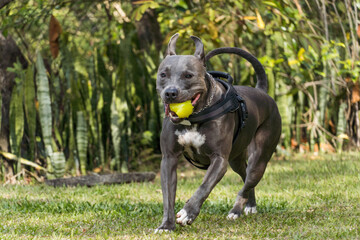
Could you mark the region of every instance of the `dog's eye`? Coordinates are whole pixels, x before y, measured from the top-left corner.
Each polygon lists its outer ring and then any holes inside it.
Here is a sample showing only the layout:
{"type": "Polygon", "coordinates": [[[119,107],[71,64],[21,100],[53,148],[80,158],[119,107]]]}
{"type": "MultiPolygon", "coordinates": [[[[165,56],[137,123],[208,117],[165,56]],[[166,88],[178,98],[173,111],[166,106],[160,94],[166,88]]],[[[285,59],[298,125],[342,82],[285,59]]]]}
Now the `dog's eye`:
{"type": "Polygon", "coordinates": [[[194,76],[191,74],[187,74],[186,73],[185,78],[190,79],[194,76]]]}
{"type": "Polygon", "coordinates": [[[161,73],[160,76],[161,77],[163,78],[167,76],[166,75],[165,73],[161,73]]]}

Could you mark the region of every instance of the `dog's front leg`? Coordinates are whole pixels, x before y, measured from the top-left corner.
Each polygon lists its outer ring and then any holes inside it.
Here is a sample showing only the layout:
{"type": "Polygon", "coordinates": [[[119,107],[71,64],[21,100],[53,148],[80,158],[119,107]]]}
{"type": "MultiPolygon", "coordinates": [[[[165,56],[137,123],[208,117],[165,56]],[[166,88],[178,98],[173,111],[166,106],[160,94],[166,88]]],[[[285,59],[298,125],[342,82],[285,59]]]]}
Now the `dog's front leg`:
{"type": "Polygon", "coordinates": [[[157,228],[155,232],[170,231],[175,229],[175,216],[174,209],[176,192],[177,182],[177,175],[176,170],[178,161],[178,157],[169,156],[163,155],[161,163],[161,182],[163,198],[163,220],[161,225],[157,228]]]}
{"type": "Polygon", "coordinates": [[[206,173],[202,183],[193,195],[187,202],[183,208],[177,213],[176,218],[177,216],[176,222],[184,226],[192,224],[192,223],[198,215],[200,211],[201,206],[217,183],[220,181],[225,174],[227,169],[227,162],[224,157],[218,155],[214,155],[211,160],[211,164],[208,169],[206,173]]]}

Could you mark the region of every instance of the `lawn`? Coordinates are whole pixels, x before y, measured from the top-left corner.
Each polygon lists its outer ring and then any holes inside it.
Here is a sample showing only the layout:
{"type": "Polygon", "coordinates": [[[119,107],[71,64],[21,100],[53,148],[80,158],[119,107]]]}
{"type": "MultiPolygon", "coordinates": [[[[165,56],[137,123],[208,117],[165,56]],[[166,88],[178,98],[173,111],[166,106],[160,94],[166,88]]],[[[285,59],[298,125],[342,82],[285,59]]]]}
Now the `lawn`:
{"type": "MultiPolygon", "coordinates": [[[[226,217],[242,184],[239,177],[230,170],[210,195],[193,225],[186,227],[177,227],[173,233],[152,234],[154,230],[162,221],[162,199],[159,175],[153,183],[137,183],[122,185],[68,188],[55,188],[43,185],[8,185],[0,187],[0,239],[77,239],[81,238],[96,239],[265,239],[360,239],[360,156],[357,152],[351,155],[330,155],[319,157],[300,155],[287,160],[281,159],[272,159],[262,180],[258,186],[256,192],[259,214],[241,217],[235,221],[228,221],[226,217]]],[[[185,202],[201,183],[204,172],[190,167],[182,167],[178,172],[178,186],[176,211],[180,210],[185,202]]]]}

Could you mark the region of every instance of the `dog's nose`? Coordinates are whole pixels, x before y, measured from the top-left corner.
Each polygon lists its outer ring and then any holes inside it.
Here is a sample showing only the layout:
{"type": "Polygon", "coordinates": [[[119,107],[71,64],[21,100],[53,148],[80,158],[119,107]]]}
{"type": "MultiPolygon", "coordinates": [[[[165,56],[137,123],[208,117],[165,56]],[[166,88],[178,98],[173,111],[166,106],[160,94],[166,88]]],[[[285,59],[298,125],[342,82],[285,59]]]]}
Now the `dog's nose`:
{"type": "Polygon", "coordinates": [[[178,90],[175,88],[169,88],[165,90],[165,96],[166,100],[174,100],[178,95],[178,90]]]}

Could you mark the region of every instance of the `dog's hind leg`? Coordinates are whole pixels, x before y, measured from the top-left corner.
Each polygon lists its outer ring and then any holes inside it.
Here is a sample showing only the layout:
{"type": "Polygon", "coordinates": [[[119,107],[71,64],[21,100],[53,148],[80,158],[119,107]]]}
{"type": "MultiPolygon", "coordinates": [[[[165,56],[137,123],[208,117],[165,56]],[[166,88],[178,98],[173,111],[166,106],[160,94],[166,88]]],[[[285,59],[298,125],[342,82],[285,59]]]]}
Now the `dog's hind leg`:
{"type": "Polygon", "coordinates": [[[252,212],[251,208],[256,206],[255,198],[254,189],[262,177],[265,171],[268,160],[265,160],[268,156],[263,156],[262,150],[258,149],[258,151],[253,152],[249,157],[249,164],[246,170],[246,175],[245,182],[243,187],[238,194],[234,205],[231,211],[229,212],[228,219],[235,219],[239,217],[244,210],[247,205],[252,212]]]}
{"type": "MultiPolygon", "coordinates": [[[[247,153],[245,150],[244,152],[233,160],[234,161],[229,162],[231,167],[234,171],[235,172],[240,175],[244,183],[245,183],[246,179],[246,175],[247,161],[246,163],[247,157],[247,153]]],[[[251,188],[249,192],[249,197],[244,210],[245,215],[251,214],[253,213],[257,213],[256,206],[255,192],[255,188],[251,188]]],[[[239,217],[237,215],[233,213],[228,215],[228,219],[233,219],[239,217]]]]}
{"type": "MultiPolygon", "coordinates": [[[[233,161],[229,162],[231,167],[234,171],[240,175],[244,183],[246,182],[246,177],[247,161],[246,163],[247,157],[247,153],[245,150],[244,152],[234,159],[233,161]]],[[[256,207],[256,203],[254,187],[249,192],[249,197],[245,207],[244,212],[247,215],[253,213],[257,213],[256,207]]],[[[231,219],[236,219],[240,214],[233,213],[229,213],[228,217],[226,218],[231,219]]]]}
{"type": "Polygon", "coordinates": [[[267,164],[271,157],[276,147],[281,131],[281,121],[275,122],[277,121],[267,121],[258,129],[256,133],[254,138],[248,147],[248,166],[246,167],[245,182],[243,188],[239,192],[236,199],[234,206],[229,213],[228,218],[235,219],[240,216],[246,207],[251,207],[246,211],[256,211],[256,209],[251,208],[256,206],[255,198],[254,189],[261,179],[265,171],[267,164]],[[272,124],[273,128],[268,126],[272,124]]]}

